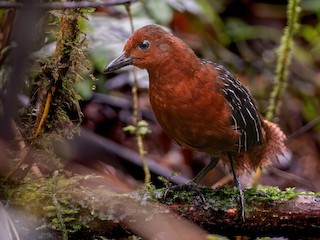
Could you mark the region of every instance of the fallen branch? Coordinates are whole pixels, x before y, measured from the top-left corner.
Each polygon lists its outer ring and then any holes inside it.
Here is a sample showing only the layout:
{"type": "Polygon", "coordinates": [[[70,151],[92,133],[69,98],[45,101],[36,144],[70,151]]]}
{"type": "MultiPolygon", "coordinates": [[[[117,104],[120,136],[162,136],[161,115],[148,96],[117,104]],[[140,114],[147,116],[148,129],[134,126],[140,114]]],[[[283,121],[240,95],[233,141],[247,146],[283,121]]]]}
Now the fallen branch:
{"type": "MultiPolygon", "coordinates": [[[[136,234],[147,239],[152,239],[156,236],[163,235],[171,239],[193,239],[197,237],[203,237],[204,232],[189,222],[180,219],[184,218],[193,222],[208,232],[228,236],[244,235],[251,236],[315,237],[320,235],[320,206],[319,195],[315,194],[295,193],[292,189],[281,191],[274,188],[264,188],[264,196],[252,189],[246,190],[245,194],[247,202],[247,216],[245,222],[238,220],[236,206],[237,193],[234,189],[224,188],[216,191],[205,188],[200,188],[195,191],[175,191],[168,196],[166,205],[158,202],[156,198],[163,195],[163,190],[156,190],[151,186],[147,190],[122,194],[112,192],[104,187],[105,183],[103,177],[85,176],[73,176],[68,178],[56,173],[53,178],[47,179],[28,180],[14,189],[8,190],[10,198],[5,199],[7,206],[24,209],[24,215],[33,214],[40,219],[38,224],[44,224],[41,219],[46,219],[43,229],[50,233],[50,229],[56,233],[57,230],[74,238],[89,234],[115,238],[136,234]],[[190,238],[190,228],[193,228],[193,238],[190,238]],[[206,201],[199,200],[202,193],[206,201]],[[177,233],[175,226],[181,230],[177,233]]],[[[22,224],[29,221],[18,221],[22,224]]],[[[36,231],[34,228],[27,231],[36,231]]]]}
{"type": "Polygon", "coordinates": [[[256,202],[251,203],[249,207],[254,209],[247,215],[245,223],[238,220],[236,213],[236,209],[231,209],[226,212],[220,212],[211,208],[207,209],[205,205],[199,206],[181,204],[177,205],[169,205],[170,209],[179,213],[180,216],[196,223],[209,232],[229,236],[241,235],[242,236],[272,236],[295,237],[320,236],[320,205],[319,200],[313,196],[301,196],[290,200],[265,202],[266,203],[256,202]]]}
{"type": "MultiPolygon", "coordinates": [[[[92,2],[88,1],[70,2],[45,2],[37,4],[33,4],[33,7],[35,7],[43,9],[65,9],[86,8],[93,8],[107,6],[111,6],[129,4],[136,2],[138,0],[107,0],[103,1],[92,2]]],[[[4,2],[0,2],[0,8],[22,8],[31,7],[21,2],[12,2],[2,1],[4,2]]]]}

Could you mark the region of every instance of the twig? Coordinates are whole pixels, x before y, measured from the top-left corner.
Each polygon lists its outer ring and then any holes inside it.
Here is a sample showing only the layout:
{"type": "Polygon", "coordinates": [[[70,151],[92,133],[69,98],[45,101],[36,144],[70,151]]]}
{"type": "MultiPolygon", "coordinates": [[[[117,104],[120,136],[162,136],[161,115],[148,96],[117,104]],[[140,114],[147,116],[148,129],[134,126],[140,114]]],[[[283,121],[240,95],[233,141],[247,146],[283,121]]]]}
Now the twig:
{"type": "MultiPolygon", "coordinates": [[[[145,176],[144,183],[149,183],[151,178],[150,171],[147,164],[146,160],[144,147],[142,139],[143,136],[139,130],[138,121],[138,108],[139,110],[138,101],[138,85],[135,66],[134,68],[133,66],[133,72],[134,82],[132,87],[133,103],[133,119],[134,125],[136,129],[135,133],[140,156],[141,156],[143,171],[144,169],[145,176]]],[[[131,29],[132,33],[134,31],[133,20],[130,7],[130,3],[125,5],[130,21],[131,29]]]]}
{"type": "Polygon", "coordinates": [[[50,108],[52,102],[52,98],[56,89],[56,86],[52,86],[48,91],[45,96],[43,101],[41,103],[39,114],[37,114],[37,118],[33,130],[32,138],[37,138],[40,133],[49,114],[50,108]]]}
{"type": "Polygon", "coordinates": [[[288,144],[288,143],[302,135],[311,129],[315,127],[320,124],[320,117],[318,117],[316,118],[299,129],[290,135],[287,139],[286,144],[288,144]]]}
{"type": "MultiPolygon", "coordinates": [[[[275,117],[281,104],[280,99],[283,92],[286,88],[288,81],[288,69],[292,60],[293,37],[298,27],[298,18],[300,10],[299,4],[300,0],[289,0],[287,10],[288,21],[287,26],[281,39],[281,44],[278,50],[278,60],[276,68],[275,83],[274,89],[271,94],[270,101],[267,112],[266,117],[267,120],[272,121],[275,117]]],[[[253,188],[257,185],[261,174],[261,170],[262,169],[258,168],[254,175],[253,180],[253,188]]]]}
{"type": "Polygon", "coordinates": [[[279,108],[280,104],[280,98],[282,93],[285,89],[287,85],[288,77],[288,69],[292,59],[293,41],[293,37],[298,28],[298,20],[300,9],[299,5],[300,0],[290,0],[288,4],[287,12],[288,18],[288,24],[284,31],[284,35],[282,37],[281,41],[281,45],[278,51],[278,61],[276,69],[275,86],[273,90],[271,95],[269,107],[266,116],[266,120],[273,120],[279,108]]]}
{"type": "MultiPolygon", "coordinates": [[[[104,6],[111,6],[129,4],[136,2],[138,0],[107,0],[103,1],[93,2],[88,1],[74,2],[46,2],[39,4],[34,4],[31,6],[43,9],[64,9],[85,8],[94,8],[104,6]]],[[[30,7],[29,3],[28,5],[18,2],[11,2],[3,1],[1,2],[0,3],[0,8],[23,8],[30,7]]]]}

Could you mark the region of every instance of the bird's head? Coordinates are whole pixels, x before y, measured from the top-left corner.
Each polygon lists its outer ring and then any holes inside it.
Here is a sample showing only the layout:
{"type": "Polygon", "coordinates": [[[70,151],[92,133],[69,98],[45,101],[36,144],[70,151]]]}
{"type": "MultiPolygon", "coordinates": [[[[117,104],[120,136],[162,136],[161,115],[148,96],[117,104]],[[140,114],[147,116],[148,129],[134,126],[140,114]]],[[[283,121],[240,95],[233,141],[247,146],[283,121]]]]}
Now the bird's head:
{"type": "Polygon", "coordinates": [[[183,60],[183,54],[189,53],[194,55],[193,51],[184,43],[179,39],[175,37],[170,33],[166,31],[159,26],[155,25],[146,25],[132,33],[132,34],[125,44],[124,49],[120,56],[116,58],[104,69],[104,73],[109,73],[119,69],[125,66],[132,65],[150,71],[164,64],[168,64],[171,60],[180,62],[178,61],[187,60],[184,58],[183,60]]]}

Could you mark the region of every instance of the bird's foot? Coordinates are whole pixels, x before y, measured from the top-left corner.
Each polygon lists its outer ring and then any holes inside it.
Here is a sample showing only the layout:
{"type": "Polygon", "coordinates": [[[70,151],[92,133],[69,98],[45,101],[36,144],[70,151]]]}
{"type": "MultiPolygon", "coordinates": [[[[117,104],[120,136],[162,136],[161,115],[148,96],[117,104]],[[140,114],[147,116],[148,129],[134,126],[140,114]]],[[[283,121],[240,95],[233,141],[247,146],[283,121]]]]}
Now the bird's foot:
{"type": "Polygon", "coordinates": [[[245,222],[245,200],[243,190],[239,180],[237,179],[239,178],[235,178],[235,186],[237,190],[237,206],[238,218],[244,222],[245,222]]]}
{"type": "Polygon", "coordinates": [[[239,188],[238,191],[239,196],[238,201],[238,215],[239,219],[241,219],[244,223],[245,221],[245,209],[244,202],[245,204],[244,196],[242,188],[239,188]]]}

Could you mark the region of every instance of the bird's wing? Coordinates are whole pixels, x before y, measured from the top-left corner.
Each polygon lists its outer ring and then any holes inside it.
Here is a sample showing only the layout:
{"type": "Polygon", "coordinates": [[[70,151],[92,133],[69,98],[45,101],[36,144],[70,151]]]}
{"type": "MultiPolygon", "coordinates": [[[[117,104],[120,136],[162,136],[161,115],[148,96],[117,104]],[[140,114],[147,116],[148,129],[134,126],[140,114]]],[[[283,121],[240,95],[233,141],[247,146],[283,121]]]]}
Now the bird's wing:
{"type": "Polygon", "coordinates": [[[252,147],[259,144],[263,141],[262,138],[262,130],[261,125],[262,125],[260,116],[253,100],[246,89],[238,79],[230,72],[226,68],[219,64],[215,63],[211,63],[214,67],[219,73],[218,78],[222,81],[222,86],[221,90],[229,104],[231,108],[232,112],[231,121],[237,131],[241,134],[238,143],[239,148],[238,149],[239,152],[246,151],[252,147]]]}

